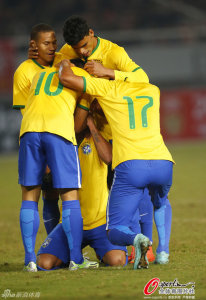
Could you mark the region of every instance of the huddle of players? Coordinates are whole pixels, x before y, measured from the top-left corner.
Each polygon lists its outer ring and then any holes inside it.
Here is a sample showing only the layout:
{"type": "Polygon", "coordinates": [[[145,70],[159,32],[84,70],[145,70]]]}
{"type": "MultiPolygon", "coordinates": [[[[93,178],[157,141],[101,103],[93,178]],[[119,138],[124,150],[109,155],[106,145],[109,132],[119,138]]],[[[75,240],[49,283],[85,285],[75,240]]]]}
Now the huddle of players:
{"type": "MultiPolygon", "coordinates": [[[[31,194],[29,187],[41,184],[41,180],[34,181],[24,180],[25,170],[20,167],[24,165],[25,153],[28,144],[39,138],[32,136],[30,141],[23,141],[28,133],[50,133],[62,137],[76,146],[76,141],[71,117],[69,123],[67,119],[63,120],[55,115],[58,108],[55,98],[61,101],[61,113],[66,112],[72,115],[76,105],[76,99],[83,91],[80,86],[80,93],[71,90],[67,91],[67,98],[69,94],[69,110],[63,94],[64,88],[59,80],[56,68],[48,67],[51,63],[56,64],[66,57],[70,59],[79,57],[86,61],[85,70],[94,75],[127,82],[148,82],[148,78],[144,71],[129,58],[124,49],[110,42],[94,36],[93,32],[82,18],[73,17],[66,21],[64,28],[64,36],[66,43],[59,53],[56,53],[56,39],[53,30],[44,25],[37,26],[33,29],[31,39],[38,48],[38,58],[25,61],[17,70],[14,77],[14,108],[24,109],[26,103],[28,104],[22,122],[20,134],[19,179],[23,187],[22,196],[22,205],[20,217],[21,230],[25,249],[25,270],[30,271],[36,271],[36,257],[34,252],[35,238],[38,228],[37,205],[40,188],[35,193],[35,204],[24,198],[26,188],[26,195],[31,194]],[[49,119],[55,119],[55,127],[49,122],[40,126],[41,122],[37,119],[42,117],[45,113],[45,109],[49,110],[49,119]],[[39,34],[34,34],[35,28],[39,30],[39,34]],[[43,103],[45,93],[47,98],[43,103]],[[39,46],[42,42],[43,47],[39,46]]],[[[132,214],[131,227],[133,231],[131,241],[125,242],[112,240],[112,245],[107,238],[105,226],[106,220],[106,204],[108,196],[107,192],[106,179],[107,167],[102,161],[108,162],[106,156],[111,154],[111,146],[108,141],[112,138],[108,132],[108,123],[96,112],[96,124],[90,115],[87,122],[91,131],[90,135],[86,135],[80,145],[79,150],[80,159],[83,176],[80,194],[81,211],[83,218],[83,242],[80,248],[89,245],[94,248],[99,258],[109,265],[124,265],[126,261],[126,245],[132,245],[134,238],[140,232],[138,226],[139,213],[137,201],[134,208],[131,204],[132,214]],[[99,132],[97,128],[102,128],[99,132]]],[[[88,261],[82,258],[80,251],[78,257],[73,254],[76,246],[74,239],[79,235],[77,249],[82,238],[80,229],[78,234],[73,228],[72,214],[79,209],[76,199],[65,198],[64,188],[76,189],[80,187],[79,182],[79,172],[76,168],[78,182],[70,186],[61,184],[56,177],[61,177],[60,173],[67,174],[62,167],[65,162],[57,162],[62,166],[57,173],[52,161],[54,157],[47,157],[39,164],[43,166],[39,175],[40,179],[47,163],[51,169],[55,170],[52,174],[54,187],[58,188],[63,201],[62,222],[50,234],[40,249],[38,257],[39,268],[46,269],[56,268],[70,262],[69,268],[74,269],[85,267],[98,267],[97,263],[88,261]]],[[[168,262],[170,228],[171,224],[171,208],[167,200],[156,212],[155,219],[159,236],[159,243],[156,259],[163,254],[163,260],[158,263],[168,262]]],[[[59,216],[56,212],[58,196],[57,192],[44,193],[45,208],[45,215],[49,224],[49,216],[56,216],[55,224],[51,224],[51,228],[57,224],[59,216]]],[[[87,116],[91,100],[83,96],[76,110],[75,119],[75,128],[83,128],[83,121],[87,116]]],[[[113,148],[113,160],[114,168],[120,164],[118,150],[113,148]]],[[[87,79],[88,74],[82,70],[74,68],[75,73],[87,79]]],[[[131,101],[129,97],[125,99],[131,118],[131,101]]],[[[149,198],[148,190],[144,188],[142,197],[149,198]]],[[[69,69],[65,61],[61,66],[62,71],[69,69]]],[[[144,205],[148,202],[151,213],[151,200],[140,202],[144,205]]],[[[140,249],[139,235],[135,251],[140,249]]],[[[77,227],[81,228],[81,215],[78,215],[79,223],[77,227]]],[[[146,244],[145,255],[149,245],[148,240],[143,240],[146,244]]],[[[142,257],[138,257],[135,267],[137,268],[142,257]]],[[[119,228],[120,233],[125,235],[125,228],[119,228]]],[[[130,119],[130,130],[134,125],[134,120],[130,119]]],[[[103,91],[95,91],[94,97],[98,96],[103,91]]],[[[151,241],[151,226],[148,235],[151,241]]],[[[148,222],[152,223],[152,212],[148,222]]],[[[130,206],[129,202],[125,202],[124,206],[130,206]]],[[[167,155],[164,159],[173,160],[167,155]]],[[[64,78],[59,77],[64,85],[64,78]]],[[[94,94],[92,88],[89,94],[94,94]]],[[[116,141],[115,141],[112,147],[116,147],[116,141]]],[[[149,215],[149,211],[142,212],[149,215]]],[[[57,146],[58,140],[53,143],[57,146]]],[[[104,82],[99,83],[104,87],[104,82]]],[[[75,86],[67,86],[72,89],[75,86]]],[[[114,109],[113,105],[110,111],[114,109]]],[[[110,230],[109,235],[113,232],[110,230]]]]}

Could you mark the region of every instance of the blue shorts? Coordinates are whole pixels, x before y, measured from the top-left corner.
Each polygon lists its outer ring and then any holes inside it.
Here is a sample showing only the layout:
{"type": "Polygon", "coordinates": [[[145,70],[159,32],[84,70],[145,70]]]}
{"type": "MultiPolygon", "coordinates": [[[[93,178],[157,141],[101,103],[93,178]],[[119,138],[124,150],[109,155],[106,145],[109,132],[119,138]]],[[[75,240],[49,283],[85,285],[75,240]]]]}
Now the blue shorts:
{"type": "Polygon", "coordinates": [[[172,184],[173,163],[171,161],[163,160],[130,160],[122,163],[115,168],[115,173],[107,207],[107,229],[111,229],[116,227],[116,225],[123,225],[132,228],[136,212],[139,207],[141,199],[143,199],[145,188],[148,188],[151,196],[151,199],[155,208],[159,208],[165,204],[169,190],[172,184]]]}
{"type": "MultiPolygon", "coordinates": [[[[69,254],[69,249],[66,236],[62,227],[62,225],[60,222],[55,228],[48,236],[40,248],[37,255],[43,254],[44,253],[53,255],[57,257],[62,260],[65,265],[70,261],[69,254]]],[[[83,231],[83,236],[82,249],[87,246],[92,247],[95,251],[97,256],[101,260],[108,251],[115,250],[121,250],[127,252],[127,248],[123,246],[115,246],[108,240],[106,232],[106,224],[103,225],[90,230],[83,231]]]]}
{"type": "Polygon", "coordinates": [[[48,165],[52,173],[53,187],[56,188],[71,188],[75,189],[81,187],[81,173],[78,155],[78,148],[69,141],[57,135],[45,132],[40,133],[34,132],[27,132],[20,138],[20,143],[18,167],[19,175],[19,184],[26,186],[30,186],[41,185],[44,173],[45,173],[46,165],[48,165]]]}

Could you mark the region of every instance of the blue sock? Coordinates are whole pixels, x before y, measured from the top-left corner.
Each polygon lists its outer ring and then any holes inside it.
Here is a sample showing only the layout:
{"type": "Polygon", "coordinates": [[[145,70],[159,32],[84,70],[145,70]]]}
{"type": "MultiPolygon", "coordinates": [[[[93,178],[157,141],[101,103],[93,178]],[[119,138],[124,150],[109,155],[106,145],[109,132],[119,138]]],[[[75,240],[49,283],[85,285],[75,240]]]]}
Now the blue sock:
{"type": "Polygon", "coordinates": [[[130,227],[119,225],[114,228],[110,230],[109,230],[108,234],[108,238],[112,244],[116,245],[125,246],[133,245],[133,242],[136,235],[136,233],[135,233],[128,228],[130,227]]]}
{"type": "Polygon", "coordinates": [[[167,198],[166,204],[158,209],[155,209],[154,212],[154,218],[157,229],[159,240],[159,244],[156,250],[157,253],[160,253],[162,251],[166,251],[164,252],[169,253],[169,243],[170,239],[171,227],[172,211],[171,206],[168,199],[167,198]]]}
{"type": "Polygon", "coordinates": [[[67,237],[68,242],[70,251],[70,260],[74,261],[75,263],[79,264],[83,262],[83,258],[81,248],[83,233],[83,222],[81,214],[80,204],[78,200],[73,200],[71,201],[63,201],[62,204],[62,226],[67,237]]]}
{"type": "Polygon", "coordinates": [[[145,189],[143,198],[140,203],[139,208],[141,233],[146,236],[152,241],[153,222],[153,211],[154,207],[152,201],[151,202],[151,197],[149,194],[148,189],[145,189]]]}
{"type": "Polygon", "coordinates": [[[47,234],[49,234],[56,226],[59,222],[60,217],[60,213],[59,209],[58,202],[59,199],[55,199],[53,200],[42,197],[44,205],[43,206],[43,215],[44,225],[46,229],[47,234]]]}
{"type": "Polygon", "coordinates": [[[28,201],[24,200],[26,201],[22,201],[22,205],[20,211],[20,223],[22,238],[24,246],[25,252],[25,265],[26,265],[31,261],[36,262],[35,248],[36,236],[38,231],[39,225],[38,203],[33,201],[28,201]]]}

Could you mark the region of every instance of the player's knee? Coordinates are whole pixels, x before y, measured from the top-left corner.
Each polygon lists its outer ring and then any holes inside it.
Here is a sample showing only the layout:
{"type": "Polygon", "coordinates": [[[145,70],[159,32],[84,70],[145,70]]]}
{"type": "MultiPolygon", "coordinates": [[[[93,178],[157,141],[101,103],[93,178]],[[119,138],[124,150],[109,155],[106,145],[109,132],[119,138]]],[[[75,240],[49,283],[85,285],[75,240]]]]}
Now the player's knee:
{"type": "Polygon", "coordinates": [[[50,270],[55,266],[55,262],[53,258],[49,255],[45,254],[40,254],[39,256],[38,254],[37,261],[37,265],[41,268],[46,270],[50,270]]]}
{"type": "Polygon", "coordinates": [[[112,250],[108,252],[107,252],[103,258],[104,263],[110,266],[124,266],[126,263],[126,253],[124,251],[120,250],[112,250]]]}

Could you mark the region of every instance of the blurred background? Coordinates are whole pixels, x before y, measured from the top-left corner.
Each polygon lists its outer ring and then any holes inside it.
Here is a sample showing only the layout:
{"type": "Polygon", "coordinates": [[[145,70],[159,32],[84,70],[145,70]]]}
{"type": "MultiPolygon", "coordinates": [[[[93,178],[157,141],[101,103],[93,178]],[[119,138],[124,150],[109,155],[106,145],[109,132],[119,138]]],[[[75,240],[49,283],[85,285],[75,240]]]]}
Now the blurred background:
{"type": "Polygon", "coordinates": [[[167,141],[197,141],[206,140],[206,0],[129,0],[125,1],[117,0],[61,0],[57,1],[43,0],[0,0],[0,7],[0,143],[0,154],[16,152],[18,148],[18,136],[21,119],[20,112],[12,110],[12,85],[14,71],[23,60],[27,59],[27,53],[31,26],[41,22],[48,23],[56,30],[58,39],[58,50],[64,43],[62,37],[62,28],[65,20],[74,13],[85,17],[96,35],[124,46],[130,57],[145,70],[149,77],[151,82],[159,86],[161,90],[161,126],[162,132],[167,141]]]}

